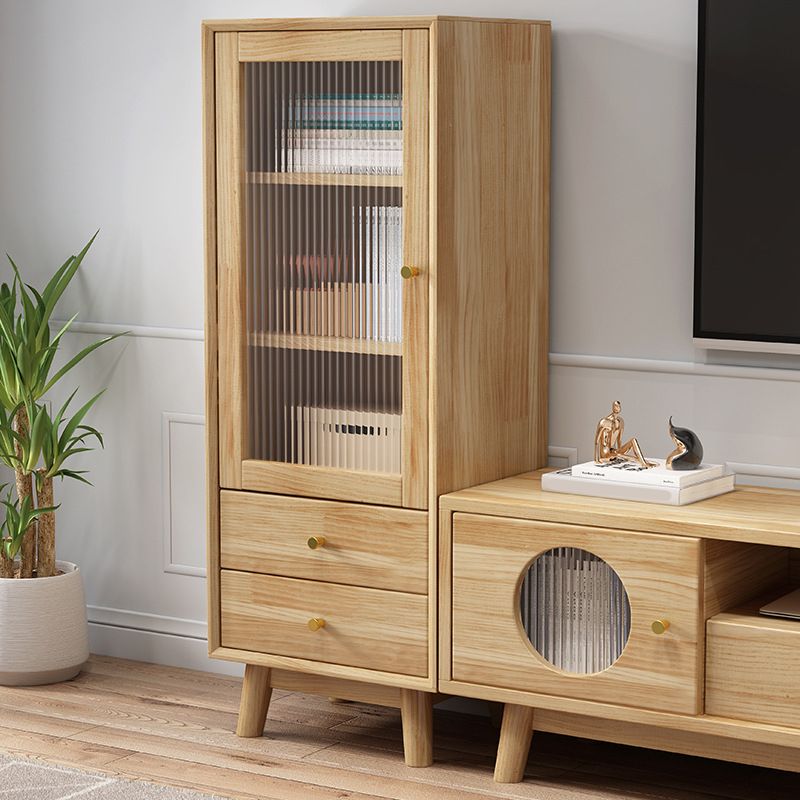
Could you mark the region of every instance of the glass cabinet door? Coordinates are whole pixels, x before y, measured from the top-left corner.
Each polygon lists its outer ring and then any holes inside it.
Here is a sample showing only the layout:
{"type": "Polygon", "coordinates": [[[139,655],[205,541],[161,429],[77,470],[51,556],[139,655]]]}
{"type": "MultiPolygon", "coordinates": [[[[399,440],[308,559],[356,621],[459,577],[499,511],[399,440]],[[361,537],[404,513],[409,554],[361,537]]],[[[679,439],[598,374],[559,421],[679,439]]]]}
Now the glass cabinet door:
{"type": "Polygon", "coordinates": [[[216,102],[217,106],[220,396],[220,453],[222,486],[415,507],[427,506],[427,91],[427,31],[218,33],[216,102]]]}

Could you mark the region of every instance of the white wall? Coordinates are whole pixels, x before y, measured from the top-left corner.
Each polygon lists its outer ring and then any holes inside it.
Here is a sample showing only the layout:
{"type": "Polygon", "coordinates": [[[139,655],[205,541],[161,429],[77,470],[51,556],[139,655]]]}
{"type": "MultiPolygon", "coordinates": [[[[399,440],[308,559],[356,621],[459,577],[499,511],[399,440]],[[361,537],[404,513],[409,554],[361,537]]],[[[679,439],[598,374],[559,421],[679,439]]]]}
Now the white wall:
{"type": "MultiPolygon", "coordinates": [[[[107,384],[95,420],[107,437],[107,450],[86,458],[96,487],[63,486],[59,556],[80,562],[86,572],[94,648],[134,657],[203,665],[205,616],[203,568],[201,123],[199,25],[202,18],[280,16],[289,10],[285,3],[209,0],[0,0],[0,247],[12,253],[35,283],[100,227],[100,236],[60,315],[79,309],[84,322],[129,326],[136,335],[110,346],[80,374],[83,395],[107,384]]],[[[709,460],[739,462],[745,472],[768,474],[772,482],[798,478],[800,368],[797,361],[749,359],[754,368],[706,366],[707,354],[692,349],[691,326],[696,0],[464,0],[460,3],[300,1],[291,4],[292,15],[443,13],[550,18],[554,26],[554,88],[552,222],[552,377],[550,434],[555,464],[575,454],[588,458],[594,424],[615,397],[623,401],[628,430],[638,434],[646,452],[661,456],[671,448],[664,429],[669,415],[701,432],[709,460]]],[[[69,348],[91,340],[82,334],[71,337],[69,348]]]]}

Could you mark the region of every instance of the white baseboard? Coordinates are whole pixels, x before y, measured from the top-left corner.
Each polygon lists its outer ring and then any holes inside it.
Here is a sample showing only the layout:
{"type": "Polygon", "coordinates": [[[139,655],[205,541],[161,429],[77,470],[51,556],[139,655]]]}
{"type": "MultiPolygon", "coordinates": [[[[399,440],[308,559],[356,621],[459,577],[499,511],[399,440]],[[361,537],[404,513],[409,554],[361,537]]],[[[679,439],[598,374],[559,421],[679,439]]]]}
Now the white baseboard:
{"type": "Polygon", "coordinates": [[[87,611],[89,622],[94,624],[149,633],[164,634],[203,641],[207,641],[207,628],[206,623],[200,620],[184,619],[162,615],[99,606],[89,605],[87,611]]]}
{"type": "Polygon", "coordinates": [[[241,677],[243,671],[242,665],[229,662],[210,659],[207,653],[207,641],[185,636],[140,630],[90,622],[89,627],[90,652],[97,654],[201,671],[241,677]]]}

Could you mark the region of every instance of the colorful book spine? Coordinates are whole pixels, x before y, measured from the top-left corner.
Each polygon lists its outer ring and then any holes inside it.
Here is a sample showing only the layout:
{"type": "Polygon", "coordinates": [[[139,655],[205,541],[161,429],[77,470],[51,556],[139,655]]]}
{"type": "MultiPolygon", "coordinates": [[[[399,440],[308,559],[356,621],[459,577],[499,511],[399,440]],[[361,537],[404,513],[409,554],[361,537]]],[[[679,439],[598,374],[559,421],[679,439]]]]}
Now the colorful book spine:
{"type": "Polygon", "coordinates": [[[276,169],[287,172],[394,175],[402,174],[402,99],[400,94],[368,94],[364,95],[293,95],[276,132],[276,169]]]}

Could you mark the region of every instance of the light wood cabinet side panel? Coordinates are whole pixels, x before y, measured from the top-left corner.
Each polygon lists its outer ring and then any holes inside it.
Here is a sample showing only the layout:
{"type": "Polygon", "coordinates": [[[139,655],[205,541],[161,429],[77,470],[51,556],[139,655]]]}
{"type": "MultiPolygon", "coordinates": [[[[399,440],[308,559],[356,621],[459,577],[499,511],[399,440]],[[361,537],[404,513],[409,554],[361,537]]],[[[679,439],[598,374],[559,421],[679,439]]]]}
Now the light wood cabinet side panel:
{"type": "Polygon", "coordinates": [[[432,371],[439,375],[434,400],[436,491],[442,493],[543,466],[546,454],[548,229],[550,122],[550,30],[548,26],[440,21],[435,24],[436,160],[433,167],[436,185],[435,294],[436,309],[432,371]]]}
{"type": "Polygon", "coordinates": [[[219,456],[220,484],[227,488],[241,488],[241,463],[243,459],[246,416],[246,345],[244,333],[245,293],[242,245],[244,232],[243,219],[241,113],[241,85],[238,55],[238,36],[234,33],[216,33],[215,79],[216,117],[217,264],[219,349],[218,354],[219,382],[219,456]]]}
{"type": "Polygon", "coordinates": [[[204,334],[205,396],[206,490],[207,611],[209,653],[220,645],[219,592],[219,453],[218,447],[217,294],[216,184],[216,167],[215,60],[215,33],[205,26],[201,30],[203,99],[204,241],[205,273],[204,288],[205,311],[204,334]]]}
{"type": "Polygon", "coordinates": [[[447,509],[441,509],[439,513],[439,525],[438,536],[439,540],[438,555],[439,580],[438,603],[439,612],[438,617],[439,668],[438,675],[441,680],[452,680],[452,535],[453,513],[447,509]]]}
{"type": "Polygon", "coordinates": [[[403,301],[402,385],[403,399],[402,430],[402,504],[406,507],[428,509],[428,288],[430,283],[428,221],[429,150],[428,133],[429,107],[428,32],[424,30],[407,30],[402,33],[403,51],[403,131],[403,263],[419,268],[419,276],[403,281],[403,301]]]}

